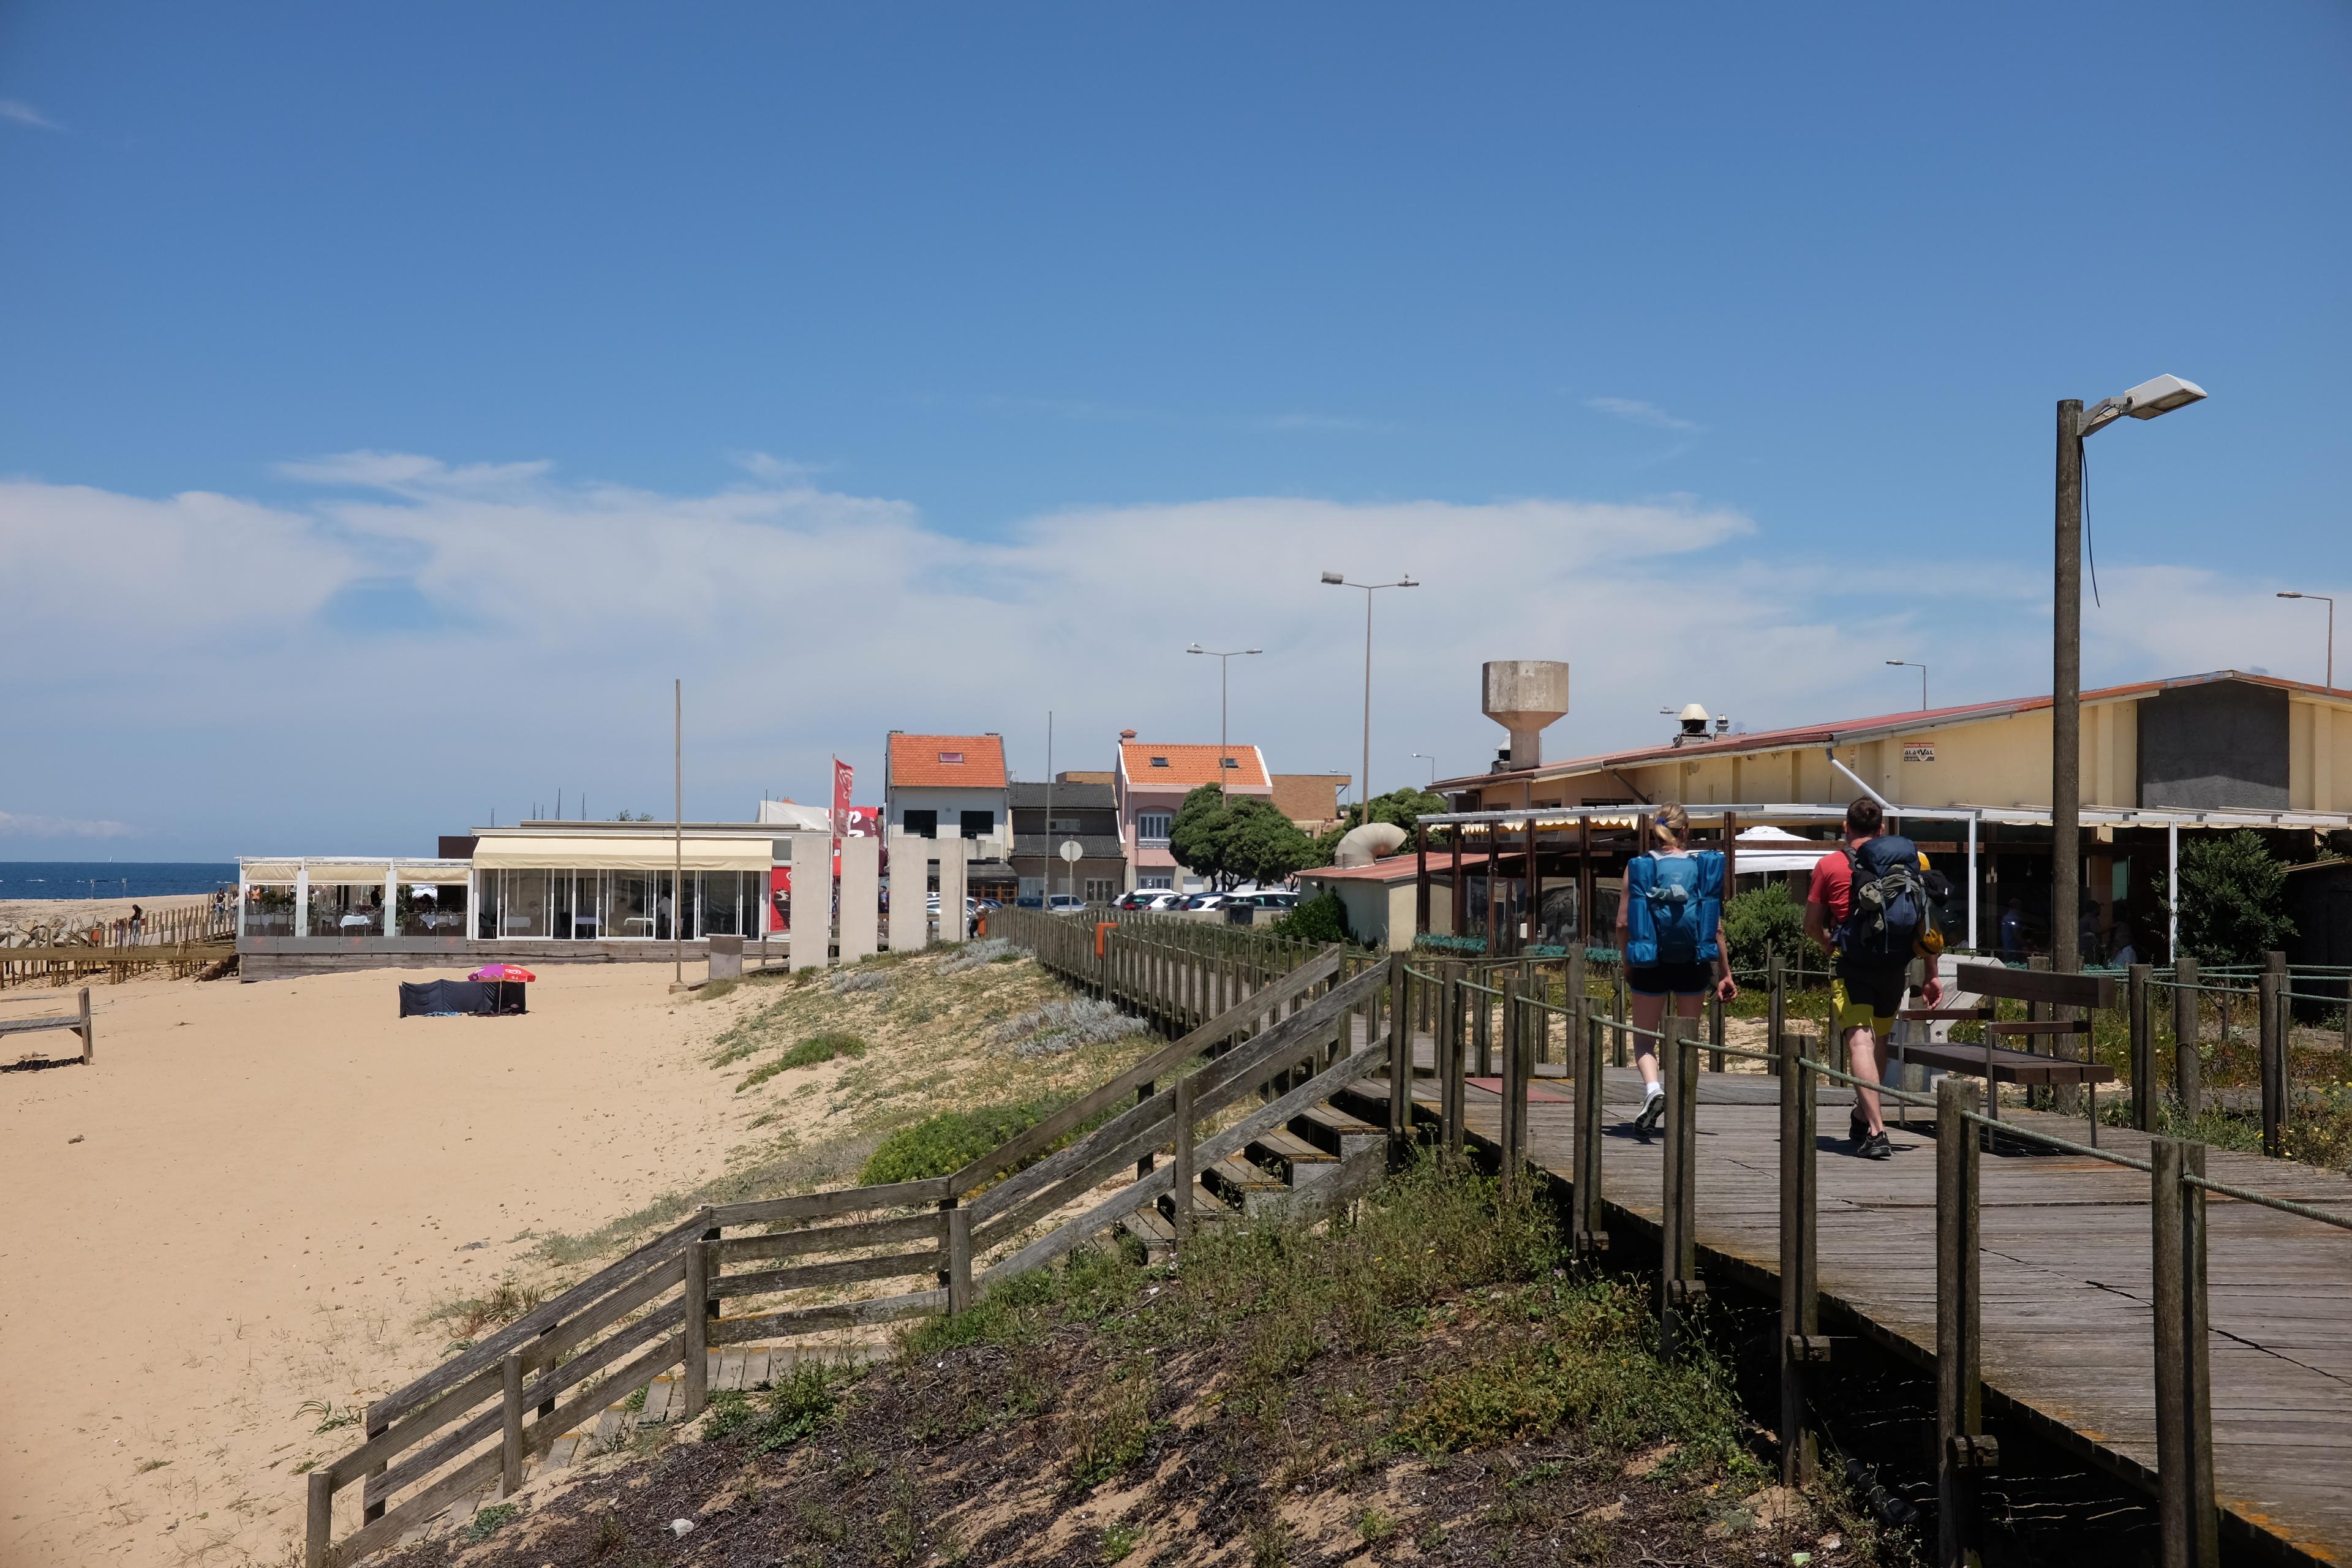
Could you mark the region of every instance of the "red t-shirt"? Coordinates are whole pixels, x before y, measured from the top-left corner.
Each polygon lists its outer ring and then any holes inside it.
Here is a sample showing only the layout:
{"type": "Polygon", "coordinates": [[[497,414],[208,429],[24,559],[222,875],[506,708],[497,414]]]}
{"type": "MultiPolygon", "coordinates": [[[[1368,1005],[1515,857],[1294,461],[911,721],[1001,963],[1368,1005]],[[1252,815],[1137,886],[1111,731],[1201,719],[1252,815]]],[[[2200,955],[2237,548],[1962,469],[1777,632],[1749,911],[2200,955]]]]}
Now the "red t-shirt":
{"type": "Polygon", "coordinates": [[[1833,929],[1843,922],[1850,912],[1852,891],[1852,867],[1850,856],[1841,848],[1822,856],[1814,865],[1808,889],[1807,902],[1823,905],[1827,925],[1833,929]]]}

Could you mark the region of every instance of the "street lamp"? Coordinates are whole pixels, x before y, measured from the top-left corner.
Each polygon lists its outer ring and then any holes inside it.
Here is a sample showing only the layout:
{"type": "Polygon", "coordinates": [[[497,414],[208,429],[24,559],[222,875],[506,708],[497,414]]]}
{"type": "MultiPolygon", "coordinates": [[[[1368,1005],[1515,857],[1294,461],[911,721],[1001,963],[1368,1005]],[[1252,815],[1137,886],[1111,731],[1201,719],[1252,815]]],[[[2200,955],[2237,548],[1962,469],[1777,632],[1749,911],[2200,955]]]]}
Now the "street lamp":
{"type": "Polygon", "coordinates": [[[2081,399],[2057,402],[2055,529],[2055,588],[2053,610],[2052,967],[2059,973],[2075,973],[2080,968],[2080,622],[2083,440],[2122,416],[2148,420],[2206,397],[2202,387],[2166,374],[2095,405],[2086,415],[2081,399]]]}
{"type": "Polygon", "coordinates": [[[1415,759],[1423,760],[1429,763],[1430,774],[1428,784],[1433,787],[1437,764],[1437,761],[1433,755],[1417,752],[1411,753],[1415,759]]]}
{"type": "Polygon", "coordinates": [[[1228,794],[1225,776],[1228,770],[1226,765],[1227,663],[1231,658],[1263,653],[1260,648],[1223,651],[1206,649],[1196,642],[1184,650],[1189,654],[1218,658],[1220,664],[1220,692],[1221,710],[1219,760],[1219,780],[1221,799],[1228,794]]]}
{"type": "Polygon", "coordinates": [[[1927,668],[1925,664],[1897,659],[1888,659],[1884,662],[1890,667],[1916,668],[1920,671],[1921,686],[1921,698],[1920,710],[1925,712],[1928,708],[1927,687],[1927,668]]]}
{"type": "Polygon", "coordinates": [[[1369,785],[1369,764],[1371,678],[1371,626],[1373,593],[1384,588],[1412,588],[1419,585],[1408,572],[1394,583],[1369,584],[1349,582],[1340,574],[1327,571],[1321,574],[1320,582],[1325,584],[1358,588],[1366,592],[1366,639],[1362,764],[1363,773],[1359,783],[1362,811],[1360,826],[1370,822],[1370,802],[1372,797],[1369,785]]]}
{"type": "Polygon", "coordinates": [[[2327,605],[2327,641],[2326,686],[2330,689],[2334,689],[2332,659],[2333,652],[2333,608],[2335,601],[2332,596],[2295,592],[2280,592],[2275,596],[2284,599],[2310,599],[2325,602],[2327,605]]]}

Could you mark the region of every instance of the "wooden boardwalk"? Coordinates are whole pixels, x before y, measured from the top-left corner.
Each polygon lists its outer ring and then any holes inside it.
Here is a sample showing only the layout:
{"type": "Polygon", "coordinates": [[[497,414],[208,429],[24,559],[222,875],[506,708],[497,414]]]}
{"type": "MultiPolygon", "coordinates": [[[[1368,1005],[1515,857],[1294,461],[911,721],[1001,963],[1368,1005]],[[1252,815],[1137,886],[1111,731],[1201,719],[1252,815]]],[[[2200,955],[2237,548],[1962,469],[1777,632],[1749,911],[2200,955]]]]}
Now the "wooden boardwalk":
{"type": "MultiPolygon", "coordinates": [[[[1983,1373],[1988,1417],[2027,1422],[2063,1447],[2152,1492],[2156,1473],[2148,1176],[2084,1157],[2043,1153],[1986,1157],[1982,1171],[1983,1373]]],[[[2209,1207],[2213,1450],[2226,1541],[2261,1537],[2322,1563],[2352,1563],[2352,1233],[2215,1195],[2209,1207]]],[[[1843,1135],[1847,1093],[1824,1090],[1820,1116],[1819,1266],[1824,1313],[1917,1364],[1931,1364],[1936,1336],[1936,1152],[1927,1124],[1890,1125],[1895,1158],[1875,1163],[1851,1157],[1843,1135]]],[[[1758,1074],[1701,1074],[1696,1210],[1701,1268],[1778,1292],[1779,1080],[1758,1074]]],[[[1607,1072],[1608,1121],[1601,1184],[1612,1231],[1658,1233],[1662,1212],[1663,1141],[1635,1138],[1629,1124],[1642,1090],[1632,1068],[1607,1072]]],[[[2328,1210],[2352,1214],[2352,1180],[2272,1159],[2210,1150],[2210,1178],[2328,1210]]],[[[1574,1085],[1542,1077],[1529,1097],[1528,1158],[1564,1183],[1570,1175],[1574,1085]]],[[[1500,1141],[1500,1096],[1473,1082],[1465,1109],[1465,1131],[1490,1145],[1500,1141]]],[[[2004,1117],[2080,1142],[2084,1121],[2004,1110],[2004,1117]]],[[[2145,1159],[2148,1138],[2122,1129],[2102,1129],[2101,1147],[2145,1159]]],[[[1430,1117],[1438,1110],[1434,1080],[1417,1082],[1414,1100],[1430,1117]]]]}

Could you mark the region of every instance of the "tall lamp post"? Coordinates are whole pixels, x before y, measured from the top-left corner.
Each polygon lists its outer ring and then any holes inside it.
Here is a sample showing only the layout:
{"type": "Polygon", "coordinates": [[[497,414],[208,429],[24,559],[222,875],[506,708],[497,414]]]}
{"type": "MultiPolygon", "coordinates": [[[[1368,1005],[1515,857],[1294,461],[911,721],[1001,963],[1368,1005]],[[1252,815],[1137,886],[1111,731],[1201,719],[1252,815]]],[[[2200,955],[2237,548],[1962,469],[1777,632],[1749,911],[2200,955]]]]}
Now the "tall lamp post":
{"type": "Polygon", "coordinates": [[[2053,624],[2052,957],[2053,970],[2063,973],[2080,971],[2080,623],[2083,441],[2121,416],[2148,420],[2207,397],[2202,387],[2166,374],[2101,402],[2086,412],[2081,399],[2060,400],[2057,405],[2055,539],[2053,624]]]}
{"type": "Polygon", "coordinates": [[[2333,673],[2333,609],[2335,601],[2332,596],[2297,592],[2280,592],[2275,596],[2284,599],[2308,599],[2325,602],[2327,605],[2327,635],[2326,687],[2334,690],[2333,673]]]}
{"type": "Polygon", "coordinates": [[[1426,761],[1429,765],[1429,784],[1433,786],[1434,774],[1437,767],[1437,762],[1433,755],[1416,752],[1411,753],[1414,759],[1426,761]]]}
{"type": "Polygon", "coordinates": [[[1924,712],[1928,709],[1927,684],[1927,667],[1923,663],[1895,659],[1888,659],[1884,662],[1890,667],[1915,668],[1920,671],[1921,689],[1920,710],[1924,712]]]}
{"type": "Polygon", "coordinates": [[[1259,648],[1223,651],[1206,649],[1196,642],[1184,650],[1189,654],[1218,658],[1220,664],[1220,701],[1221,707],[1219,760],[1219,780],[1221,800],[1229,793],[1226,786],[1227,713],[1227,665],[1231,658],[1260,654],[1263,650],[1259,648]]]}
{"type": "Polygon", "coordinates": [[[1370,822],[1369,751],[1371,681],[1371,635],[1373,595],[1380,590],[1389,588],[1412,588],[1419,585],[1408,572],[1394,583],[1369,584],[1349,582],[1339,573],[1323,572],[1320,578],[1321,584],[1361,589],[1366,592],[1366,629],[1362,774],[1359,781],[1359,791],[1361,806],[1360,826],[1370,822]]]}

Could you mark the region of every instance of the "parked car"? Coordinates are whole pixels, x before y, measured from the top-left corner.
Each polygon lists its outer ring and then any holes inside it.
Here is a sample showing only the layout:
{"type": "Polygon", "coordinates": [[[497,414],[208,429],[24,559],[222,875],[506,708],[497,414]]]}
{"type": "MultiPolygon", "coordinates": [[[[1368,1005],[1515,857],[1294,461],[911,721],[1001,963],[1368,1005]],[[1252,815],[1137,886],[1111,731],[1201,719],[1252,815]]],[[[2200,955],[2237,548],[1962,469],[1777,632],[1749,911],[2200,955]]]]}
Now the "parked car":
{"type": "Polygon", "coordinates": [[[1165,889],[1133,889],[1120,900],[1120,907],[1133,910],[1161,910],[1181,907],[1185,898],[1181,892],[1165,889]]]}
{"type": "Polygon", "coordinates": [[[1213,892],[1204,892],[1192,895],[1184,900],[1181,907],[1188,910],[1208,910],[1222,908],[1232,895],[1213,892]]]}
{"type": "Polygon", "coordinates": [[[1072,894],[1053,894],[1046,900],[1046,907],[1049,912],[1055,914],[1074,914],[1083,912],[1087,906],[1086,900],[1072,894]]]}
{"type": "Polygon", "coordinates": [[[1251,907],[1286,910],[1297,907],[1299,900],[1296,893],[1285,890],[1271,889],[1228,896],[1229,903],[1242,903],[1251,907]]]}

